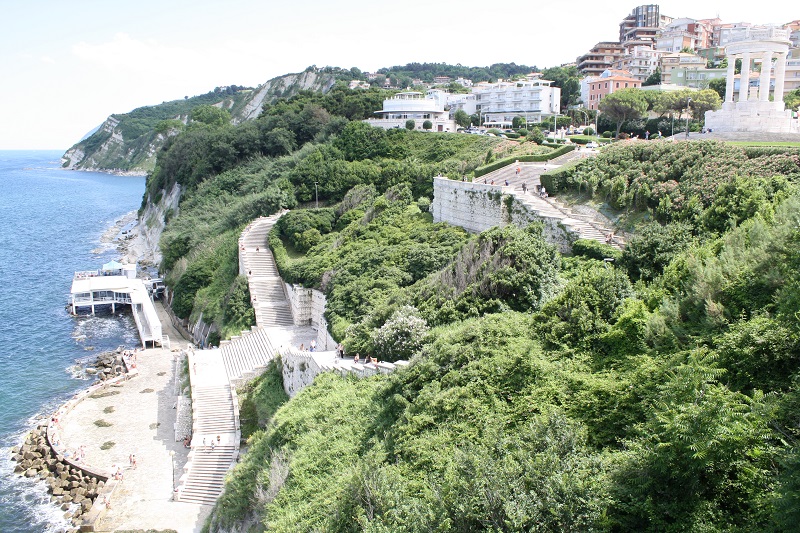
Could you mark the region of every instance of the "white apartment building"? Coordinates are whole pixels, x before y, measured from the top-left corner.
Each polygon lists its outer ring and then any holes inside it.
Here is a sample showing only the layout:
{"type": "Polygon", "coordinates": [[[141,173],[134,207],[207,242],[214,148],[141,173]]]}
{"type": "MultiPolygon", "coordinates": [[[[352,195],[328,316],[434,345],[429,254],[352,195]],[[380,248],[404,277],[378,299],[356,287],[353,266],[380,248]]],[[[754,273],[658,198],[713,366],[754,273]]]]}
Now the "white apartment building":
{"type": "Polygon", "coordinates": [[[627,71],[630,76],[643,82],[659,68],[661,58],[666,52],[659,50],[654,50],[651,46],[645,45],[638,45],[627,48],[623,56],[614,61],[612,68],[616,70],[627,71]]]}
{"type": "Polygon", "coordinates": [[[525,80],[508,82],[488,83],[481,83],[472,88],[476,98],[477,111],[483,119],[483,124],[490,127],[510,128],[515,117],[522,116],[528,124],[535,123],[540,123],[560,113],[560,100],[561,92],[560,88],[552,86],[552,81],[530,78],[525,80]]]}
{"type": "Polygon", "coordinates": [[[405,128],[406,122],[410,119],[415,121],[415,129],[422,130],[425,121],[430,120],[433,126],[432,131],[445,132],[456,132],[456,123],[449,118],[449,114],[445,109],[445,99],[442,95],[447,94],[442,91],[431,90],[426,96],[422,92],[410,91],[397,93],[391,98],[384,100],[382,110],[374,112],[379,118],[368,119],[364,121],[373,126],[389,129],[396,128],[405,128]]]}

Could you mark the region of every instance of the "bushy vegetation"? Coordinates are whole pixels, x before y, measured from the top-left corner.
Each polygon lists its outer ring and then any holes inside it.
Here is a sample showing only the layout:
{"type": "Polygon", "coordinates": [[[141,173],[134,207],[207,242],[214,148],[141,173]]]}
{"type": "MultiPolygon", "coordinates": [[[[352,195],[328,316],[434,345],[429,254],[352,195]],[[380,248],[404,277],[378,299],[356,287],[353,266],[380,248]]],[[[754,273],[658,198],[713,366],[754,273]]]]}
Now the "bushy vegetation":
{"type": "MultiPolygon", "coordinates": [[[[190,127],[170,141],[158,158],[157,170],[148,178],[147,197],[153,200],[176,182],[185,189],[178,214],[170,220],[162,237],[163,268],[168,272],[167,281],[174,292],[173,309],[179,317],[203,320],[213,325],[222,339],[254,324],[254,314],[247,310],[249,299],[246,283],[238,279],[237,239],[245,225],[255,218],[308,202],[327,204],[343,201],[349,190],[372,191],[369,197],[385,193],[393,187],[397,196],[387,202],[401,201],[411,209],[411,198],[431,198],[433,175],[460,176],[481,164],[485,152],[498,146],[502,140],[484,137],[376,129],[358,120],[382,91],[351,91],[340,88],[323,95],[307,92],[268,106],[260,119],[236,127],[228,126],[215,108],[200,107],[190,127]]],[[[339,231],[361,215],[355,210],[343,207],[337,214],[328,208],[294,213],[280,223],[288,247],[300,254],[317,246],[336,224],[339,231]]],[[[319,281],[312,275],[295,276],[289,272],[288,279],[318,285],[319,281]]],[[[425,252],[418,252],[410,260],[419,264],[411,279],[418,279],[425,252]]],[[[381,214],[383,208],[377,205],[370,216],[381,214]]],[[[356,197],[351,195],[342,205],[356,197]]]]}
{"type": "MultiPolygon", "coordinates": [[[[543,305],[534,304],[449,322],[424,333],[408,370],[368,380],[346,380],[326,374],[278,411],[268,425],[251,436],[250,452],[238,466],[215,512],[214,527],[228,527],[246,517],[257,519],[261,528],[279,531],[317,529],[329,531],[584,531],[787,530],[796,508],[797,379],[800,360],[800,323],[796,315],[799,276],[800,197],[794,196],[777,205],[771,222],[755,217],[704,244],[678,241],[665,253],[635,252],[661,266],[646,271],[641,260],[636,286],[628,279],[628,269],[596,260],[591,247],[565,262],[543,305]]],[[[482,254],[465,247],[444,270],[417,283],[436,283],[447,272],[482,254]]],[[[493,230],[469,242],[472,247],[518,232],[536,237],[535,230],[493,230]]],[[[407,300],[417,286],[398,289],[396,299],[407,300]]],[[[651,229],[646,239],[655,240],[657,232],[651,229]]],[[[522,284],[532,286],[539,273],[522,284]]]]}
{"type": "Polygon", "coordinates": [[[179,214],[170,220],[162,243],[176,310],[219,322],[222,334],[250,321],[244,282],[237,276],[236,239],[249,219],[292,206],[268,238],[284,279],[326,292],[330,330],[350,353],[412,361],[406,370],[362,380],[324,374],[290,401],[282,394],[279,363],[243,394],[242,410],[249,451],[232,472],[206,530],[298,531],[787,531],[795,527],[800,503],[798,454],[800,393],[800,204],[797,150],[742,148],[719,143],[617,143],[597,156],[543,175],[547,190],[590,196],[630,215],[633,234],[624,253],[595,242],[577,241],[570,256],[560,255],[538,226],[496,228],[475,236],[430,220],[430,178],[439,173],[458,178],[495,156],[501,140],[475,136],[377,130],[331,111],[316,95],[303,95],[275,107],[271,118],[240,128],[197,126],[178,135],[151,180],[151,193],[176,182],[186,187],[179,214]],[[265,149],[267,135],[290,141],[279,154],[265,149]],[[251,134],[255,144],[238,143],[251,134]]]}
{"type": "Polygon", "coordinates": [[[556,192],[568,191],[595,196],[620,210],[650,210],[656,219],[663,222],[679,221],[688,223],[697,231],[722,232],[756,215],[770,220],[774,203],[784,198],[795,189],[800,170],[800,151],[793,149],[762,147],[740,147],[712,141],[675,142],[643,142],[611,146],[603,150],[597,157],[542,177],[542,182],[548,190],[556,192]]]}

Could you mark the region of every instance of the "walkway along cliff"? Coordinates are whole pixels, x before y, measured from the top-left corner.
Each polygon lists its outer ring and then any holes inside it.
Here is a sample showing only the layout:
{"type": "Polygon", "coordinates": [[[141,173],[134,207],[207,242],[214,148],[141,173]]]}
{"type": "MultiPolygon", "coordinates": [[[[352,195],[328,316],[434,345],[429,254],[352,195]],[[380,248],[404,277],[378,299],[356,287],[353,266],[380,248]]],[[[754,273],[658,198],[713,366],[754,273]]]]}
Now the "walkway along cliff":
{"type": "Polygon", "coordinates": [[[361,364],[337,357],[335,342],[328,333],[324,319],[325,297],[320,291],[285,284],[278,273],[273,256],[267,244],[267,235],[283,212],[267,217],[259,218],[245,228],[239,242],[239,272],[247,277],[253,306],[256,311],[256,326],[222,343],[218,349],[207,349],[190,352],[189,361],[193,418],[193,435],[189,457],[178,485],[176,499],[180,501],[212,505],[222,492],[226,473],[237,462],[241,435],[236,388],[264,372],[271,361],[280,355],[285,389],[290,398],[312,382],[319,373],[332,371],[364,377],[391,372],[408,364],[405,360],[393,363],[361,364]],[[300,351],[297,347],[301,344],[309,345],[312,339],[321,350],[313,352],[300,351]]]}

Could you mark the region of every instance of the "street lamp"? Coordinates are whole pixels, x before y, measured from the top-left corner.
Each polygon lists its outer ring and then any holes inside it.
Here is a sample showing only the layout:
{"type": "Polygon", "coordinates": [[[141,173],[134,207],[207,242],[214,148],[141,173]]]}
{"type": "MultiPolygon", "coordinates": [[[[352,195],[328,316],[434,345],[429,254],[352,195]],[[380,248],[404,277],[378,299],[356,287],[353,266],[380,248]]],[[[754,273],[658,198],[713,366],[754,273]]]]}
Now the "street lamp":
{"type": "Polygon", "coordinates": [[[318,209],[318,182],[315,181],[314,183],[315,187],[315,208],[318,209]]]}
{"type": "Polygon", "coordinates": [[[687,107],[686,128],[686,140],[689,140],[689,105],[692,100],[691,97],[687,97],[687,107]]]}

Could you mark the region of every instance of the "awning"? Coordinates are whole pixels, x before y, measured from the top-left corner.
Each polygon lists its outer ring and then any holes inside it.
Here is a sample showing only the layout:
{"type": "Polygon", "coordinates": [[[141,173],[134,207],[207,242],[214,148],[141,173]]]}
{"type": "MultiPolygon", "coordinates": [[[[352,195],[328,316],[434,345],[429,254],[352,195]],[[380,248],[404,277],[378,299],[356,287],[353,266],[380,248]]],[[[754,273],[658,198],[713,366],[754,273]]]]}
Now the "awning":
{"type": "Polygon", "coordinates": [[[124,267],[123,266],[122,264],[114,260],[112,260],[112,261],[103,265],[102,268],[103,271],[113,271],[120,270],[124,267]]]}

